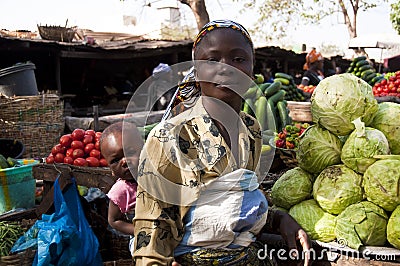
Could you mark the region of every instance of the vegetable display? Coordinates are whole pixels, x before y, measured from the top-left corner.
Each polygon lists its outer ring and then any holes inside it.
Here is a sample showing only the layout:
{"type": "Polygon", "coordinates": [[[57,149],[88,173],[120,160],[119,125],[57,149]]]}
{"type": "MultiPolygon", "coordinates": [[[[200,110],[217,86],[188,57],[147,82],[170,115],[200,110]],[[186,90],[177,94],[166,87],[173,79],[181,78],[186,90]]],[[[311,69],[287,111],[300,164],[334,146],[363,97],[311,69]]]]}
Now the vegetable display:
{"type": "Polygon", "coordinates": [[[369,126],[378,108],[378,104],[373,95],[371,86],[366,82],[350,73],[345,73],[328,77],[324,79],[319,83],[311,97],[311,110],[314,124],[315,122],[338,136],[343,136],[347,135],[353,131],[355,127],[352,121],[359,118],[364,122],[366,126],[369,126]]]}
{"type": "MultiPolygon", "coordinates": [[[[383,246],[400,247],[400,161],[398,146],[400,149],[400,105],[392,102],[377,103],[372,94],[371,87],[354,74],[340,74],[332,81],[318,85],[312,97],[312,115],[315,123],[306,129],[299,139],[296,155],[299,168],[311,174],[315,179],[312,183],[311,197],[291,206],[288,212],[306,231],[312,239],[328,242],[335,240],[341,245],[356,249],[362,246],[383,246]],[[321,222],[317,217],[324,217],[331,215],[331,222],[321,222]],[[324,232],[323,236],[315,232],[324,232]],[[325,124],[322,118],[326,119],[325,124]]],[[[275,201],[271,191],[271,200],[276,208],[286,208],[294,197],[288,189],[293,184],[278,184],[279,178],[273,195],[279,195],[275,201]]]]}
{"type": "Polygon", "coordinates": [[[107,162],[102,156],[100,150],[100,142],[101,132],[97,132],[93,130],[85,130],[78,128],[73,130],[71,134],[67,134],[60,137],[59,143],[54,146],[53,147],[50,154],[46,159],[46,163],[50,164],[55,163],[63,163],[77,166],[92,167],[104,167],[108,166],[107,162]]]}
{"type": "Polygon", "coordinates": [[[373,157],[376,155],[387,155],[390,153],[389,144],[384,134],[380,130],[369,127],[365,127],[363,122],[360,121],[360,119],[355,119],[355,125],[356,129],[350,134],[342,148],[341,159],[344,164],[348,167],[355,171],[360,173],[364,173],[368,167],[377,160],[373,157]]]}
{"type": "Polygon", "coordinates": [[[350,64],[350,65],[346,72],[352,74],[368,83],[369,85],[373,86],[378,82],[379,82],[384,79],[384,75],[377,73],[376,72],[375,68],[372,67],[366,56],[361,56],[354,58],[350,64]]]}
{"type": "Polygon", "coordinates": [[[400,104],[389,102],[384,102],[379,104],[379,108],[370,126],[381,131],[386,137],[388,141],[391,153],[392,154],[400,154],[400,132],[399,128],[400,114],[400,104]]]}
{"type": "Polygon", "coordinates": [[[396,97],[400,97],[400,71],[395,71],[397,72],[393,72],[385,74],[383,78],[378,82],[375,83],[372,88],[374,96],[379,97],[392,96],[396,97]]]}
{"type": "MultiPolygon", "coordinates": [[[[276,73],[274,82],[270,83],[258,83],[248,89],[243,96],[244,100],[242,108],[242,111],[253,116],[258,120],[263,131],[270,130],[277,133],[288,125],[292,123],[287,106],[287,99],[294,100],[294,99],[291,95],[300,95],[302,92],[295,88],[298,92],[291,89],[294,82],[292,77],[284,73],[276,73]]],[[[295,99],[300,100],[300,97],[295,99]]],[[[257,81],[264,81],[260,79],[257,81]]]]}
{"type": "Polygon", "coordinates": [[[23,235],[24,231],[20,225],[16,222],[4,221],[0,221],[0,257],[4,256],[8,256],[12,247],[17,239],[22,235],[23,235]]]}

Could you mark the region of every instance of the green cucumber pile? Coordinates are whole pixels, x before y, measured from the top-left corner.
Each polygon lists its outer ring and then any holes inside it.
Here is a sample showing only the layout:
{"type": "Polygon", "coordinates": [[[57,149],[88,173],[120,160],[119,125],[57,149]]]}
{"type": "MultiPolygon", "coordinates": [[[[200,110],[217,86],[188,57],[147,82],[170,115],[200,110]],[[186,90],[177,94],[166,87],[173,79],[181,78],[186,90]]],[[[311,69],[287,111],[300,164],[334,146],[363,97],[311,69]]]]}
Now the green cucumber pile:
{"type": "Polygon", "coordinates": [[[366,56],[359,56],[355,58],[354,58],[350,64],[350,65],[346,72],[351,73],[362,79],[372,86],[384,79],[384,75],[377,73],[375,69],[371,66],[366,56]]]}
{"type": "Polygon", "coordinates": [[[244,100],[242,108],[242,111],[255,117],[259,122],[263,132],[278,132],[287,125],[292,123],[287,106],[287,101],[285,97],[287,93],[285,89],[282,88],[282,82],[275,79],[273,83],[261,83],[249,88],[243,96],[244,100]]]}
{"type": "Polygon", "coordinates": [[[292,76],[285,73],[279,72],[278,71],[275,75],[274,81],[280,81],[282,85],[280,88],[286,92],[284,99],[288,101],[304,101],[305,97],[301,89],[299,89],[295,83],[293,78],[292,76]]]}

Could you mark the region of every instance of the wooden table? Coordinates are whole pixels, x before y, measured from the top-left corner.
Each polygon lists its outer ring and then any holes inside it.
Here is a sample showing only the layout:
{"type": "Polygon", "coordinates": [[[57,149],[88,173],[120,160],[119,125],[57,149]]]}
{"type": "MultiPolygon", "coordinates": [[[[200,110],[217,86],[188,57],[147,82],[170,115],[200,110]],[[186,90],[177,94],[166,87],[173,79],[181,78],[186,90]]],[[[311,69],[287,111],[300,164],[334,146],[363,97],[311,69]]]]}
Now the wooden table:
{"type": "Polygon", "coordinates": [[[82,167],[65,164],[48,164],[42,163],[33,167],[33,177],[37,180],[42,180],[44,189],[41,204],[36,209],[36,213],[39,218],[42,214],[47,213],[53,204],[53,192],[54,190],[53,185],[59,175],[60,177],[59,182],[62,190],[69,184],[71,184],[71,178],[74,177],[78,185],[98,188],[105,193],[107,193],[115,182],[117,180],[112,176],[110,168],[106,167],[82,167]]]}

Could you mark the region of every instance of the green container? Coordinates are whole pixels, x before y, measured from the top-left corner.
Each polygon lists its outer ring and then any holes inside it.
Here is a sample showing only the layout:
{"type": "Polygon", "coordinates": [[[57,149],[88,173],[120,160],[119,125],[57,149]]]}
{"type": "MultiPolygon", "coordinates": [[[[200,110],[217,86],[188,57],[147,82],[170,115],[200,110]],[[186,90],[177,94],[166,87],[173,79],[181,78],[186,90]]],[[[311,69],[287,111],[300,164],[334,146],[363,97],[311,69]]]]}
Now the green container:
{"type": "Polygon", "coordinates": [[[13,167],[0,170],[0,214],[19,208],[24,208],[26,209],[35,207],[35,199],[36,181],[33,177],[32,172],[32,167],[38,163],[38,161],[34,161],[18,160],[22,163],[20,164],[27,163],[21,166],[13,167]]]}

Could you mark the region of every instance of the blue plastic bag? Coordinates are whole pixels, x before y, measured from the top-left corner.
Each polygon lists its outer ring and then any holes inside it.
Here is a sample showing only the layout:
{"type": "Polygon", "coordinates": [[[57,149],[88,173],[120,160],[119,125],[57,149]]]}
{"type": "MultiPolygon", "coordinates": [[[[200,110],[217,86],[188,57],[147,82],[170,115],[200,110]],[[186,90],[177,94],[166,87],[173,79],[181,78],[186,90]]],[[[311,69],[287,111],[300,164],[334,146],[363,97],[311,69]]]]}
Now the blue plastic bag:
{"type": "MultiPolygon", "coordinates": [[[[87,221],[81,205],[76,186],[75,179],[72,177],[72,184],[68,186],[63,194],[60,188],[58,177],[54,184],[54,200],[55,212],[50,215],[42,214],[42,220],[37,221],[33,227],[37,229],[37,250],[33,265],[74,265],[95,266],[103,264],[99,251],[99,244],[97,239],[87,221]]],[[[13,248],[14,251],[20,250],[16,244],[23,245],[22,236],[16,243],[13,248]]]]}

